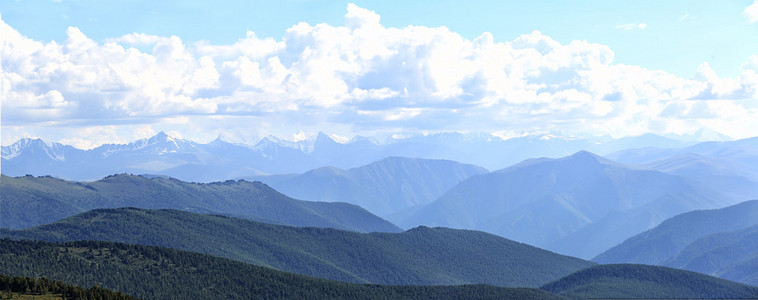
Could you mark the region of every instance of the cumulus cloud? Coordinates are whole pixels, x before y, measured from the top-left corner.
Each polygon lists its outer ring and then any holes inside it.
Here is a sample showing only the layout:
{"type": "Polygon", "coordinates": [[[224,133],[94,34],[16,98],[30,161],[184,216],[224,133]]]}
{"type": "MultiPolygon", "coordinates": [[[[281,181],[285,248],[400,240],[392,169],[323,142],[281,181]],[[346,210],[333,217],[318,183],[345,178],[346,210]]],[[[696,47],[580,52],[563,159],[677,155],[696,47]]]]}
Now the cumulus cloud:
{"type": "Polygon", "coordinates": [[[744,9],[744,12],[747,17],[749,22],[754,23],[754,22],[758,22],[758,0],[756,0],[750,5],[744,9]]]}
{"type": "MultiPolygon", "coordinates": [[[[68,28],[66,41],[45,43],[29,39],[0,20],[0,53],[3,65],[1,95],[3,125],[28,126],[53,122],[58,126],[85,120],[89,124],[139,126],[189,116],[196,120],[205,116],[218,132],[225,117],[246,116],[256,119],[256,124],[228,123],[265,130],[279,126],[299,126],[308,131],[331,131],[328,127],[349,128],[340,133],[352,132],[460,130],[464,131],[543,130],[559,129],[584,134],[688,133],[704,126],[735,136],[758,132],[757,126],[735,131],[719,121],[724,118],[734,122],[758,119],[754,102],[758,92],[758,59],[754,56],[742,66],[742,74],[734,78],[720,78],[705,62],[691,78],[682,78],[666,72],[614,63],[614,51],[608,46],[579,40],[563,44],[536,30],[506,42],[496,42],[489,32],[470,40],[444,27],[409,26],[404,28],[385,28],[376,12],[349,4],[343,26],[300,23],[289,28],[281,39],[261,38],[251,31],[231,45],[214,45],[207,42],[188,44],[176,36],[163,37],[134,33],[97,43],[75,27],[68,28]]],[[[647,24],[619,24],[618,29],[645,29],[647,24]]]]}

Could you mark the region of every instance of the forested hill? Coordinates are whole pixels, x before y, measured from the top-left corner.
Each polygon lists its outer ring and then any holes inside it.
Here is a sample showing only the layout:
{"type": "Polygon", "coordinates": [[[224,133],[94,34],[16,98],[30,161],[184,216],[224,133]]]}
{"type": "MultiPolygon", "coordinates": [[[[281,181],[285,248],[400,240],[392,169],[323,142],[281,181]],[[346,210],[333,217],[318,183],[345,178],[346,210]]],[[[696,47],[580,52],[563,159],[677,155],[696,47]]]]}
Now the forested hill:
{"type": "Polygon", "coordinates": [[[23,228],[50,223],[89,210],[99,208],[132,207],[155,209],[165,208],[204,213],[224,214],[271,223],[299,226],[326,227],[362,232],[400,232],[400,228],[355,205],[344,203],[311,202],[292,199],[259,182],[229,181],[204,184],[190,183],[168,178],[147,178],[140,176],[122,174],[110,176],[94,182],[85,183],[66,181],[50,177],[40,177],[26,176],[17,178],[2,176],[0,187],[2,194],[2,208],[0,212],[0,227],[23,228]]]}
{"type": "Polygon", "coordinates": [[[125,294],[104,289],[96,285],[90,288],[84,288],[70,284],[66,284],[58,280],[51,280],[44,277],[38,278],[15,276],[9,276],[0,274],[0,299],[43,299],[47,300],[52,299],[96,299],[119,300],[136,300],[136,298],[125,294]]]}
{"type": "Polygon", "coordinates": [[[597,265],[572,274],[542,287],[544,290],[564,296],[582,298],[618,298],[679,299],[758,299],[758,288],[694,272],[655,266],[631,264],[616,264],[614,265],[597,265]]]}
{"type": "Polygon", "coordinates": [[[507,288],[482,285],[450,286],[397,286],[361,285],[313,278],[208,255],[157,247],[150,247],[107,242],[86,241],[58,243],[2,240],[0,244],[0,274],[12,274],[16,276],[40,276],[82,286],[98,286],[145,299],[558,299],[561,298],[540,290],[523,288],[507,288]]]}
{"type": "Polygon", "coordinates": [[[564,256],[489,234],[475,231],[420,227],[401,233],[376,233],[366,234],[322,228],[302,228],[268,224],[217,215],[204,215],[172,210],[151,210],[131,208],[94,210],[50,224],[19,231],[3,230],[2,235],[18,239],[40,239],[52,241],[100,240],[167,247],[209,254],[276,268],[281,270],[323,278],[361,283],[416,285],[484,284],[512,287],[517,286],[536,287],[594,264],[580,259],[564,256]]]}

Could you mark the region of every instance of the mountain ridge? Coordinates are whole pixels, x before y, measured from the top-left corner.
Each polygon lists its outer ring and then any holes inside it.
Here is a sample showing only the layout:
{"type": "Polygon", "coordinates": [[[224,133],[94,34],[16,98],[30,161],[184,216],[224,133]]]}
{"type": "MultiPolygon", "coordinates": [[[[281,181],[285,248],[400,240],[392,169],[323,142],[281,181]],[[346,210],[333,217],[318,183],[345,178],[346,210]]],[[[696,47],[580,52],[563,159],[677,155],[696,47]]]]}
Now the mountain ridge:
{"type": "Polygon", "coordinates": [[[326,228],[296,227],[268,224],[225,216],[197,214],[175,210],[152,210],[133,208],[93,210],[53,223],[22,230],[0,230],[0,235],[17,239],[39,239],[49,241],[98,240],[174,248],[209,254],[276,268],[281,270],[329,279],[361,283],[413,285],[464,284],[488,284],[502,286],[528,286],[535,287],[595,263],[554,253],[482,232],[441,228],[420,227],[400,233],[358,233],[326,228]]]}
{"type": "Polygon", "coordinates": [[[27,176],[14,178],[3,175],[0,187],[3,193],[0,227],[23,228],[52,222],[93,208],[108,208],[130,206],[146,208],[169,208],[206,213],[225,214],[257,220],[265,220],[297,226],[333,227],[342,229],[367,232],[372,231],[384,231],[397,232],[401,231],[398,227],[357,206],[346,203],[309,202],[290,198],[262,183],[230,180],[220,182],[199,184],[184,182],[176,179],[159,177],[147,178],[140,176],[122,174],[109,176],[93,182],[71,182],[49,177],[37,177],[27,176]],[[43,210],[35,209],[40,207],[51,208],[43,210]]]}

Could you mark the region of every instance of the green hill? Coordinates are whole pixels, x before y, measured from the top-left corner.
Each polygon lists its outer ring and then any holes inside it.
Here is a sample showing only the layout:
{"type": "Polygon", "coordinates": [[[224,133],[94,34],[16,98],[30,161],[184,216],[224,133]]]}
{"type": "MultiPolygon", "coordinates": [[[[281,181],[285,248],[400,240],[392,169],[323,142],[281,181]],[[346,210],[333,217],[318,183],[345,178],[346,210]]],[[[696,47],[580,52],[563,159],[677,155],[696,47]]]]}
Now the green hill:
{"type": "Polygon", "coordinates": [[[758,288],[745,285],[693,272],[656,266],[628,264],[618,264],[614,265],[597,265],[577,272],[543,286],[541,289],[564,296],[584,298],[725,298],[758,298],[758,288]]]}
{"type": "Polygon", "coordinates": [[[0,245],[0,273],[22,276],[40,276],[82,286],[98,286],[146,299],[555,299],[560,298],[540,290],[521,288],[506,288],[483,285],[449,286],[396,286],[362,285],[318,279],[284,272],[231,260],[202,254],[157,247],[151,247],[108,242],[86,241],[59,243],[1,240],[0,245]]]}
{"type": "Polygon", "coordinates": [[[216,215],[203,215],[173,210],[152,210],[123,208],[94,210],[50,224],[17,231],[3,230],[2,235],[18,239],[39,239],[51,241],[100,240],[166,247],[210,254],[315,277],[360,283],[430,285],[486,284],[511,287],[516,286],[536,287],[594,264],[574,257],[564,256],[482,232],[441,228],[420,227],[401,233],[374,233],[366,234],[323,228],[302,228],[268,224],[216,215]]]}
{"type": "Polygon", "coordinates": [[[1,200],[0,227],[23,228],[50,223],[89,210],[99,208],[132,207],[155,209],[167,208],[194,212],[230,215],[264,222],[300,226],[325,227],[364,232],[400,232],[400,228],[355,205],[344,203],[311,202],[292,199],[259,182],[229,181],[204,184],[182,182],[176,179],[155,177],[151,178],[123,174],[110,176],[94,182],[71,182],[49,177],[24,176],[15,178],[3,175],[0,181],[1,200]]]}
{"type": "Polygon", "coordinates": [[[724,232],[708,235],[693,242],[671,259],[662,264],[666,266],[689,270],[743,283],[758,286],[758,224],[744,229],[728,232],[724,232]]]}

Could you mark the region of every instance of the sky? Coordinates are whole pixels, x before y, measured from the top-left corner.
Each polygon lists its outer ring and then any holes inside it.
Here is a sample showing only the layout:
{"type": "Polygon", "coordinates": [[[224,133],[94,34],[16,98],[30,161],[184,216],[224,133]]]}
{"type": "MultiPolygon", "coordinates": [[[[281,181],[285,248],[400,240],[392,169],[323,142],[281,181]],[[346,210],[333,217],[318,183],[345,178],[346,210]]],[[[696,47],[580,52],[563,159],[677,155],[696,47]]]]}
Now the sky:
{"type": "Polygon", "coordinates": [[[218,137],[231,142],[253,144],[264,136],[297,137],[302,132],[323,132],[343,137],[444,132],[486,132],[505,137],[548,132],[574,136],[626,136],[650,133],[673,136],[701,135],[702,140],[721,135],[734,139],[758,136],[758,1],[424,1],[336,1],[314,0],[264,1],[28,1],[0,0],[0,117],[2,146],[24,137],[32,137],[88,149],[104,143],[125,143],[163,131],[177,137],[206,143],[218,137]]]}

